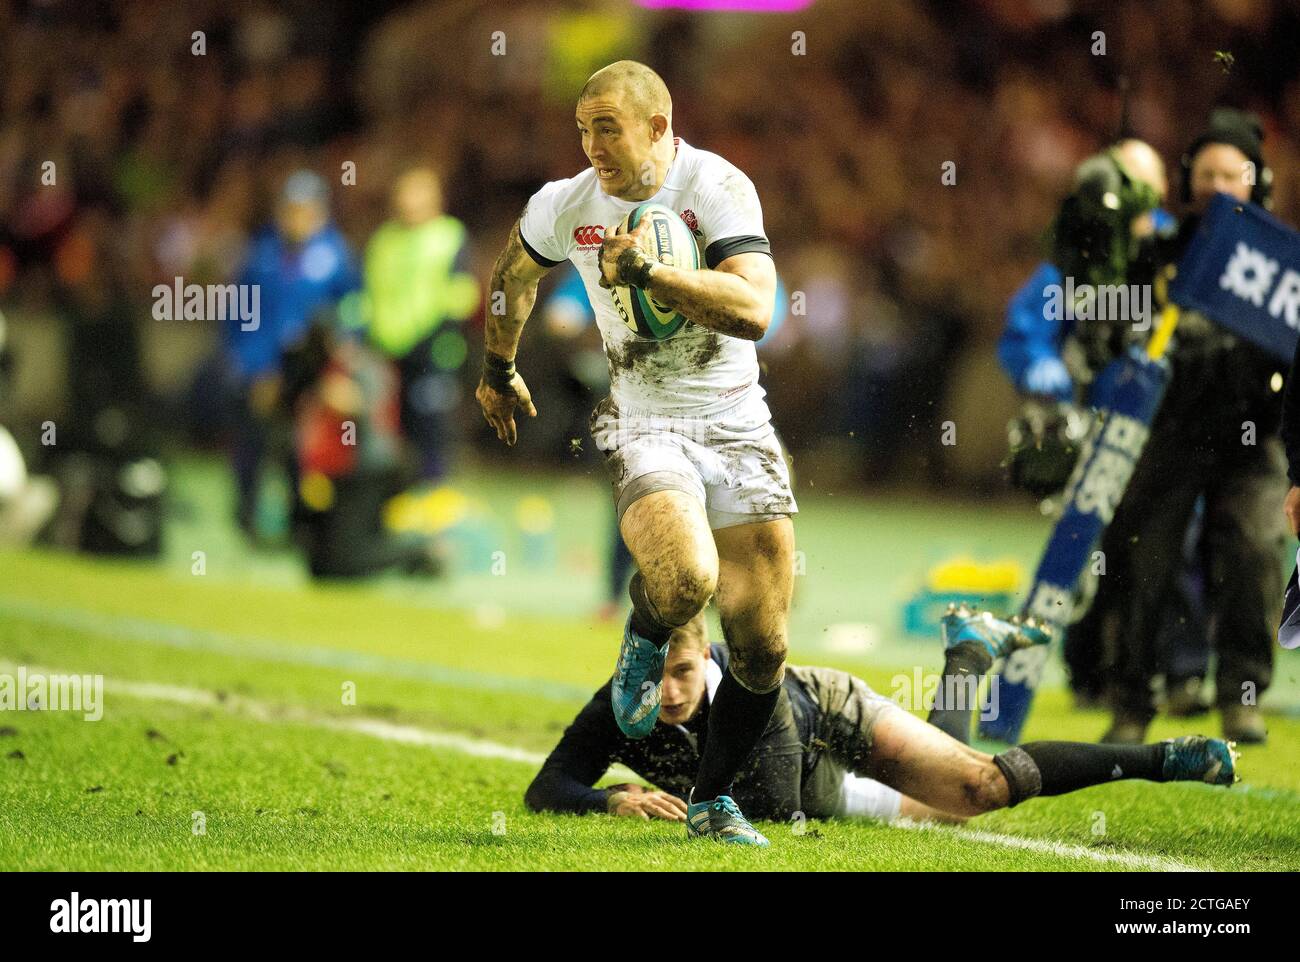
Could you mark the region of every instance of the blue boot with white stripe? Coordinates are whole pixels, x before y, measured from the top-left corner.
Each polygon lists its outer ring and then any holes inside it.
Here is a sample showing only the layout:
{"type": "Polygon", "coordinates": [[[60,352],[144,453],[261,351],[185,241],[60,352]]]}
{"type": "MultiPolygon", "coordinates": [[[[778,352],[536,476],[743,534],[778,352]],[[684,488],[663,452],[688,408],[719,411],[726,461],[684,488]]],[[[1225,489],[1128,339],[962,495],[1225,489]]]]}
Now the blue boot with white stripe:
{"type": "Polygon", "coordinates": [[[658,646],[637,634],[632,628],[629,616],[620,650],[616,673],[611,688],[611,698],[616,721],[623,734],[632,739],[642,739],[650,734],[658,718],[661,701],[662,677],[668,649],[668,643],[658,646]]]}
{"type": "Polygon", "coordinates": [[[965,605],[950,604],[941,621],[941,631],[945,650],[966,643],[973,643],[984,649],[994,661],[1020,649],[1050,644],[1052,637],[1052,627],[1032,617],[1013,616],[1009,619],[995,618],[990,611],[973,609],[965,605]]]}
{"type": "Polygon", "coordinates": [[[1241,780],[1235,768],[1239,757],[1235,742],[1201,736],[1183,736],[1163,741],[1165,755],[1163,766],[1163,774],[1166,781],[1200,781],[1213,785],[1227,786],[1241,780]]]}
{"type": "Polygon", "coordinates": [[[694,803],[692,790],[688,800],[687,831],[688,838],[710,838],[724,843],[766,847],[770,845],[768,839],[756,830],[745,818],[732,798],[726,795],[719,796],[715,799],[694,803]]]}

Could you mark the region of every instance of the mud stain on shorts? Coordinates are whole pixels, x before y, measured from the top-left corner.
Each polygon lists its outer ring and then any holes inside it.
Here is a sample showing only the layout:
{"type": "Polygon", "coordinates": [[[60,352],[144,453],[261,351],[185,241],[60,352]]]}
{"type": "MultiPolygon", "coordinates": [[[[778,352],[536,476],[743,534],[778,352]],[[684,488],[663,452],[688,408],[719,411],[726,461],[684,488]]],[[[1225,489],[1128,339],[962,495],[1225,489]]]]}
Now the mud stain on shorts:
{"type": "Polygon", "coordinates": [[[782,473],[783,454],[763,446],[757,451],[759,466],[771,483],[772,492],[765,501],[764,512],[777,513],[791,509],[793,495],[789,486],[788,475],[782,473]]]}
{"type": "Polygon", "coordinates": [[[776,460],[777,455],[764,448],[760,453],[759,458],[762,469],[778,488],[784,488],[787,483],[776,460]]]}
{"type": "Polygon", "coordinates": [[[617,419],[619,415],[618,409],[611,396],[607,395],[598,402],[589,418],[588,429],[594,436],[598,420],[603,417],[617,419]]]}
{"type": "Polygon", "coordinates": [[[621,449],[615,449],[605,453],[605,464],[611,483],[615,490],[616,495],[627,482],[629,472],[626,461],[626,453],[621,449]]]}

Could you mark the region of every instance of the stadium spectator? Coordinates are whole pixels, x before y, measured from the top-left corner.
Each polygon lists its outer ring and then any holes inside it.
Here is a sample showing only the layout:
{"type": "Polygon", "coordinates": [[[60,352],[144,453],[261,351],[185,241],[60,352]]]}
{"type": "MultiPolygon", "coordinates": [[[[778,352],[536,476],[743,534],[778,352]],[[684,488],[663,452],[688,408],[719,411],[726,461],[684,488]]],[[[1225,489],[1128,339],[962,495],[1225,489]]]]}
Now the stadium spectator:
{"type": "Polygon", "coordinates": [[[419,452],[421,477],[434,482],[446,475],[452,420],[461,392],[458,374],[467,354],[466,341],[458,326],[478,305],[479,291],[468,256],[468,240],[464,224],[442,210],[442,189],[437,175],[427,167],[414,167],[399,176],[392,189],[392,218],[378,229],[367,244],[364,257],[364,298],[362,315],[369,341],[397,364],[401,379],[401,420],[403,432],[419,452]]]}
{"type": "Polygon", "coordinates": [[[356,578],[394,569],[414,573],[431,573],[440,569],[432,540],[417,533],[394,533],[386,529],[383,512],[386,501],[404,488],[398,421],[398,382],[388,361],[357,340],[339,336],[334,323],[319,319],[284,361],[285,404],[292,409],[300,530],[312,575],[319,578],[356,578]]]}
{"type": "MultiPolygon", "coordinates": [[[[59,502],[58,488],[51,478],[29,474],[26,462],[18,445],[5,425],[0,422],[0,546],[12,547],[29,544],[48,522],[59,502]]],[[[13,365],[13,355],[4,315],[0,312],[0,406],[6,398],[13,365]]]]}
{"type": "MultiPolygon", "coordinates": [[[[238,492],[237,521],[244,530],[256,539],[256,507],[262,464],[280,424],[276,412],[280,408],[284,354],[305,336],[313,319],[322,312],[331,313],[345,296],[360,286],[352,247],[330,220],[328,187],[317,174],[301,169],[286,179],[273,222],[253,239],[237,282],[242,288],[258,291],[259,315],[249,324],[236,315],[226,321],[224,341],[234,383],[235,425],[233,460],[238,492]]],[[[291,485],[297,481],[289,461],[291,485]]]]}

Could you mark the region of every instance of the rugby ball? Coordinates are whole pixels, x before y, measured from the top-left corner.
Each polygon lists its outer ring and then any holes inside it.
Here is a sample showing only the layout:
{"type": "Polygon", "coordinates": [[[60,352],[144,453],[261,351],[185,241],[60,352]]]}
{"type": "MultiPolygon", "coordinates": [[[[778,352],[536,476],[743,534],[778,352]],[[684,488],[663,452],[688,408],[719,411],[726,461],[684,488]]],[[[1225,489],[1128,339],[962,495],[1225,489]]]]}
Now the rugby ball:
{"type": "MultiPolygon", "coordinates": [[[[650,226],[644,245],[647,254],[662,264],[692,270],[700,268],[700,258],[695,239],[687,225],[677,213],[660,204],[644,203],[632,209],[615,230],[616,234],[634,230],[648,219],[650,226]]],[[[688,320],[685,316],[671,308],[658,303],[644,291],[630,286],[615,286],[610,292],[620,318],[635,333],[644,338],[661,340],[674,336],[688,320]]]]}

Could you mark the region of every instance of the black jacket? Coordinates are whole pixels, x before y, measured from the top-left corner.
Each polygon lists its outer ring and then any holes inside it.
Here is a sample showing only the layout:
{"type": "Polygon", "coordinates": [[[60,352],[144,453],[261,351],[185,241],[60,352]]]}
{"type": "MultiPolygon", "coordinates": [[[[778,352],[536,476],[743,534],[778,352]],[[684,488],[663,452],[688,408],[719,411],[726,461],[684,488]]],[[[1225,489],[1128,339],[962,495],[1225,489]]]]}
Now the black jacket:
{"type": "MultiPolygon", "coordinates": [[[[600,688],[567,729],[526,792],[525,801],[531,810],[580,813],[606,812],[606,792],[591,787],[613,763],[620,763],[661,789],[685,800],[695,778],[707,729],[708,701],[685,726],[655,725],[650,735],[640,741],[626,738],[617,726],[611,703],[610,682],[600,688]]],[[[733,797],[748,818],[784,820],[801,808],[800,791],[805,767],[813,763],[804,746],[811,746],[818,708],[791,672],[787,673],[774,713],[759,743],[734,782],[733,797]]],[[[711,658],[725,674],[729,657],[724,646],[712,644],[711,658]]]]}
{"type": "MultiPolygon", "coordinates": [[[[1251,422],[1259,442],[1278,433],[1282,418],[1283,398],[1273,387],[1274,374],[1286,373],[1281,363],[1266,350],[1233,335],[1210,318],[1196,311],[1182,310],[1168,355],[1172,368],[1171,380],[1151,431],[1174,432],[1190,456],[1209,457],[1217,464],[1243,455],[1242,434],[1245,422],[1251,422]]],[[[1175,237],[1160,246],[1159,255],[1163,262],[1178,262],[1199,227],[1199,216],[1184,218],[1175,237]]]]}

